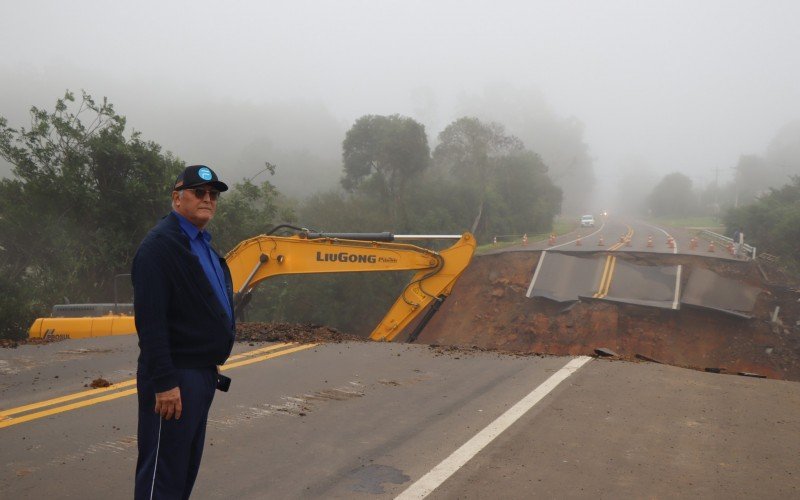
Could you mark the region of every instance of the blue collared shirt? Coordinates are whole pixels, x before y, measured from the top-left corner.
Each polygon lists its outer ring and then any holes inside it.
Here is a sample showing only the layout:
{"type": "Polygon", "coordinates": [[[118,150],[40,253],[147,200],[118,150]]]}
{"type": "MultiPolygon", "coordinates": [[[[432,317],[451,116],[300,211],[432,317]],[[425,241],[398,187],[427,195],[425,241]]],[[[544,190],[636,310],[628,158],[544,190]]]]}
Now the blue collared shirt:
{"type": "Polygon", "coordinates": [[[219,257],[215,250],[210,246],[211,235],[206,231],[201,231],[187,219],[180,214],[172,211],[177,217],[181,227],[185,234],[189,237],[191,250],[198,257],[205,274],[209,281],[219,301],[224,307],[227,312],[230,319],[233,320],[233,311],[226,292],[224,272],[219,262],[219,257]]]}

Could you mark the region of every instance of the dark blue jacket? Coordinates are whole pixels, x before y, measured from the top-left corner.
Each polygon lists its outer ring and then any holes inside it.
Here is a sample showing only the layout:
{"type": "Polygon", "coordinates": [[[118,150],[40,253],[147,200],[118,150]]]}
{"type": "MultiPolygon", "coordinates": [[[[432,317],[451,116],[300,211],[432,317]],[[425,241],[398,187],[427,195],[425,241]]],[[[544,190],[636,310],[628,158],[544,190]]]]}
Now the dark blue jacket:
{"type": "MultiPolygon", "coordinates": [[[[231,353],[235,332],[235,325],[218,299],[197,257],[192,253],[188,237],[180,227],[177,217],[170,212],[149,232],[140,245],[134,258],[131,274],[134,291],[134,313],[140,348],[139,369],[151,380],[157,393],[179,386],[175,369],[210,367],[223,364],[231,353]]],[[[220,264],[225,275],[226,288],[230,303],[233,303],[231,273],[224,259],[220,257],[220,264]]]]}

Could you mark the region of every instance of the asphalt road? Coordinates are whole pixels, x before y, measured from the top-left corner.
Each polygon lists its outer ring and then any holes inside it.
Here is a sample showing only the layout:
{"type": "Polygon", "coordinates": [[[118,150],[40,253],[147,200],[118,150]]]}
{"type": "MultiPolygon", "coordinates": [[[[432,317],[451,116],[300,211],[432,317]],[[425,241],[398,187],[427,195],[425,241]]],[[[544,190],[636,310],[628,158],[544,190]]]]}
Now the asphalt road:
{"type": "Polygon", "coordinates": [[[736,259],[726,249],[716,245],[713,252],[709,252],[709,241],[700,239],[694,247],[691,241],[697,231],[681,228],[672,228],[655,225],[634,218],[613,216],[603,217],[597,217],[595,227],[585,227],[557,237],[553,243],[547,240],[507,248],[522,250],[555,250],[580,252],[617,251],[694,254],[729,259],[736,259]],[[671,247],[669,241],[669,237],[674,239],[671,247]]]}
{"type": "MultiPolygon", "coordinates": [[[[509,356],[485,352],[441,352],[428,347],[386,343],[344,343],[313,346],[282,355],[297,346],[239,345],[228,375],[234,379],[230,394],[218,393],[212,410],[205,455],[193,498],[394,498],[450,463],[455,450],[463,463],[443,474],[429,498],[632,497],[735,497],[788,498],[800,495],[800,415],[800,384],[702,373],[667,366],[590,360],[558,383],[552,382],[574,358],[509,356]],[[516,421],[507,416],[538,392],[543,382],[553,387],[528,409],[518,410],[516,421]]],[[[14,408],[89,390],[83,386],[99,375],[118,384],[130,379],[136,356],[135,336],[68,341],[0,351],[0,440],[0,498],[130,498],[136,452],[134,395],[115,397],[131,387],[99,389],[89,395],[13,413],[14,408]],[[68,408],[82,401],[96,404],[68,408]]]]}

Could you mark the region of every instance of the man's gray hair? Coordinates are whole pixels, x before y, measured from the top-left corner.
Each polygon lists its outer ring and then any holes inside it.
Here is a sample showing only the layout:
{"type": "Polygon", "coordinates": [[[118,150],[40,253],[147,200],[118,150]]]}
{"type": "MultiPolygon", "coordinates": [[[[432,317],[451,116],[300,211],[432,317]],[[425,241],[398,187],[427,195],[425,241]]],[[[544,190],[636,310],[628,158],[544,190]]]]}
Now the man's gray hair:
{"type": "MultiPolygon", "coordinates": [[[[183,198],[184,190],[177,190],[179,194],[179,198],[181,199],[183,198]]],[[[171,203],[173,211],[177,209],[174,199],[173,199],[171,203]]]]}

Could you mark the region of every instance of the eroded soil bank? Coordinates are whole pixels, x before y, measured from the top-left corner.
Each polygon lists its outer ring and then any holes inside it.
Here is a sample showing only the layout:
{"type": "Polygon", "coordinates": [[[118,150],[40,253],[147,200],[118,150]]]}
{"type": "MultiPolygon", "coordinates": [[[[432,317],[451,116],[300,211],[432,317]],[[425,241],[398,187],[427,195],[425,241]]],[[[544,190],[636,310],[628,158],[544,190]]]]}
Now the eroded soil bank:
{"type": "Polygon", "coordinates": [[[594,355],[597,348],[611,349],[623,359],[634,361],[645,358],[672,365],[728,373],[749,372],[777,379],[800,381],[800,302],[800,294],[785,283],[778,285],[764,281],[765,274],[753,263],[717,260],[698,256],[664,255],[616,255],[640,264],[683,264],[688,271],[682,280],[688,280],[692,269],[701,268],[709,269],[724,277],[761,289],[752,319],[745,319],[718,312],[684,307],[678,311],[592,300],[568,304],[558,303],[539,298],[529,299],[525,295],[539,258],[540,252],[508,252],[476,257],[457,283],[452,294],[419,337],[418,343],[474,347],[516,352],[562,355],[594,355]],[[771,313],[780,305],[779,323],[771,323],[771,313]]]}

